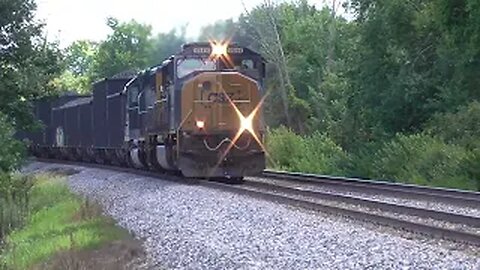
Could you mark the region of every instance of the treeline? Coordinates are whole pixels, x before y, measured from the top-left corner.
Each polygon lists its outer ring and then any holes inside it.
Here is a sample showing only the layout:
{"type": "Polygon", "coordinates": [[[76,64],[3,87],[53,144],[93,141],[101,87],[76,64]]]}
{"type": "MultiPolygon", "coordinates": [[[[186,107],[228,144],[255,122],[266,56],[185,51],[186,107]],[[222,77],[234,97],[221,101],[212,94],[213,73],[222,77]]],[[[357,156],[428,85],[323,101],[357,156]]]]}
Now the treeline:
{"type": "Polygon", "coordinates": [[[16,129],[32,128],[39,125],[33,121],[31,100],[53,94],[56,90],[52,83],[53,79],[59,75],[62,69],[61,63],[62,59],[57,44],[47,42],[43,36],[42,25],[34,21],[34,11],[36,7],[34,0],[11,0],[0,2],[0,191],[0,197],[4,195],[9,189],[7,184],[10,178],[9,172],[19,167],[23,159],[25,151],[24,145],[12,138],[16,129]]]}
{"type": "Polygon", "coordinates": [[[237,21],[221,22],[210,27],[207,36],[232,38],[236,42],[260,51],[269,60],[267,90],[269,97],[266,107],[266,117],[271,131],[267,139],[271,166],[281,169],[308,172],[384,179],[430,185],[480,190],[480,75],[480,2],[473,0],[448,1],[444,0],[405,1],[399,0],[353,0],[349,1],[329,1],[330,5],[320,9],[301,1],[277,4],[267,1],[240,16],[237,21]],[[349,20],[339,15],[346,10],[349,20]]]}
{"type": "MultiPolygon", "coordinates": [[[[241,16],[204,27],[197,40],[228,39],[261,52],[268,61],[266,90],[268,94],[265,110],[266,121],[271,130],[268,139],[271,166],[282,169],[385,179],[443,186],[480,189],[480,90],[480,19],[480,2],[476,0],[426,0],[414,1],[392,0],[373,0],[327,1],[324,8],[315,7],[304,1],[275,2],[267,0],[250,10],[245,10],[241,16]]],[[[78,41],[63,50],[41,38],[41,26],[32,22],[33,0],[13,0],[0,9],[0,42],[2,74],[0,80],[0,110],[13,128],[31,123],[27,100],[60,91],[74,90],[88,93],[92,81],[122,72],[134,72],[159,63],[178,50],[187,39],[184,30],[153,34],[150,26],[133,21],[122,22],[110,17],[106,22],[112,31],[102,42],[78,41]]]]}
{"type": "Polygon", "coordinates": [[[271,63],[269,90],[271,96],[267,111],[270,127],[285,126],[289,128],[273,129],[269,137],[272,165],[282,169],[386,179],[441,186],[480,189],[480,102],[480,79],[478,72],[480,65],[480,2],[473,0],[450,1],[446,0],[392,1],[353,0],[340,3],[354,16],[351,21],[338,16],[339,5],[318,10],[304,1],[275,5],[267,1],[239,19],[237,26],[246,37],[256,36],[249,44],[261,50],[271,63]]]}
{"type": "Polygon", "coordinates": [[[111,30],[111,34],[103,41],[99,42],[95,42],[87,40],[80,40],[75,42],[63,51],[63,62],[65,69],[61,75],[53,81],[56,88],[65,91],[76,91],[82,93],[87,93],[91,91],[91,83],[99,79],[112,76],[121,73],[135,73],[148,67],[159,64],[173,53],[177,52],[182,44],[186,42],[185,33],[184,28],[177,31],[173,30],[167,33],[152,34],[151,26],[139,23],[133,20],[128,22],[121,22],[114,18],[108,18],[106,23],[111,30]]]}

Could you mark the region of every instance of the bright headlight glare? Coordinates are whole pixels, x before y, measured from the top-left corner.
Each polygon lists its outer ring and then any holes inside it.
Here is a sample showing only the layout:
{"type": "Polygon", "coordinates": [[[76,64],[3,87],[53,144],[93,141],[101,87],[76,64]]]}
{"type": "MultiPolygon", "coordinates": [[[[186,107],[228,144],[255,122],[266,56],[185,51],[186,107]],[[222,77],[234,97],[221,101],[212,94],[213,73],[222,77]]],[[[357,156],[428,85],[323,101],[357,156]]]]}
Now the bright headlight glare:
{"type": "Polygon", "coordinates": [[[253,116],[254,116],[253,114],[247,117],[240,117],[241,125],[241,130],[242,132],[246,130],[252,133],[254,132],[253,127],[253,116]]]}
{"type": "Polygon", "coordinates": [[[205,127],[205,122],[203,121],[199,121],[201,120],[197,121],[196,120],[196,124],[197,128],[202,129],[205,127]]]}
{"type": "Polygon", "coordinates": [[[227,54],[227,49],[228,45],[226,42],[225,44],[219,43],[211,43],[212,51],[211,50],[211,55],[215,57],[219,57],[227,54]]]}

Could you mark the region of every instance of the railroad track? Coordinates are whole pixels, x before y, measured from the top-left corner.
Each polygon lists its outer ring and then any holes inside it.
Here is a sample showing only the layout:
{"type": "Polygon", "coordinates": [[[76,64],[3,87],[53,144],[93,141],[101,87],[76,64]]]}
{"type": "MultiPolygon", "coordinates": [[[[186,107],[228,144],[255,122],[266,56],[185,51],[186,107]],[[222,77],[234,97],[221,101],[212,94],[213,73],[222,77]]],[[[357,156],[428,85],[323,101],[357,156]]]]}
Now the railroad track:
{"type": "Polygon", "coordinates": [[[394,183],[383,181],[376,181],[342,177],[308,174],[283,172],[279,171],[265,170],[263,176],[269,178],[280,179],[323,186],[332,187],[336,189],[353,190],[368,194],[374,194],[391,195],[408,199],[417,199],[428,200],[466,207],[480,208],[480,192],[465,191],[461,190],[413,185],[409,184],[394,183]]]}
{"type": "MultiPolygon", "coordinates": [[[[443,203],[480,208],[480,193],[460,191],[448,189],[429,188],[410,185],[393,184],[373,181],[303,174],[270,171],[266,170],[262,177],[290,181],[295,187],[262,181],[257,178],[248,178],[243,185],[232,185],[220,182],[201,180],[188,180],[188,183],[198,184],[207,187],[224,190],[253,197],[331,214],[345,216],[364,221],[444,239],[480,246],[480,218],[471,216],[378,201],[341,194],[324,192],[303,187],[304,184],[325,185],[337,187],[341,189],[354,188],[366,192],[382,192],[386,194],[397,194],[407,198],[422,198],[443,203]],[[466,195],[463,202],[462,195],[466,195]]],[[[38,161],[59,163],[100,168],[132,173],[174,181],[185,181],[183,177],[162,174],[157,172],[95,164],[65,161],[38,159],[38,161]]]]}

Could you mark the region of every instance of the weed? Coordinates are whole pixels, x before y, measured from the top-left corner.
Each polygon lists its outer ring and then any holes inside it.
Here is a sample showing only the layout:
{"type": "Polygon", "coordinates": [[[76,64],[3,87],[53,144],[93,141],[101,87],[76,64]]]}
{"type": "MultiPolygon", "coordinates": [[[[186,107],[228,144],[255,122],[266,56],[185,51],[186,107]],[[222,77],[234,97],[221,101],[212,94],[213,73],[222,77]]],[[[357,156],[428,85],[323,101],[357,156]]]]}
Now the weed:
{"type": "Polygon", "coordinates": [[[124,239],[128,237],[128,233],[116,226],[112,219],[102,215],[101,208],[93,202],[70,193],[65,183],[65,178],[48,175],[41,175],[36,177],[33,186],[29,191],[29,204],[30,214],[26,219],[26,223],[24,227],[10,233],[6,239],[6,244],[1,259],[5,267],[9,269],[27,269],[35,266],[39,267],[61,252],[71,254],[80,250],[100,248],[104,244],[117,239],[124,239]]]}

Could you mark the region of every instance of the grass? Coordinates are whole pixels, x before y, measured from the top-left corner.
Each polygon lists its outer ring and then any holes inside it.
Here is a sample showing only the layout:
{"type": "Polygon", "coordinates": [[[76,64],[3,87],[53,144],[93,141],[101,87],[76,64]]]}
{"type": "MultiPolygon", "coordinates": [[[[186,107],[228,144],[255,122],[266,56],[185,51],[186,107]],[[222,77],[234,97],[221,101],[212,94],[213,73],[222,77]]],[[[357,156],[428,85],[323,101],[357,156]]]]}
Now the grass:
{"type": "Polygon", "coordinates": [[[129,236],[126,231],[117,227],[111,219],[102,215],[98,206],[69,192],[65,182],[65,178],[52,175],[42,175],[37,177],[31,190],[30,205],[31,211],[25,226],[10,233],[6,240],[6,246],[0,258],[7,269],[27,269],[36,268],[61,253],[66,251],[92,249],[98,248],[107,243],[120,239],[124,239],[129,236]]]}

